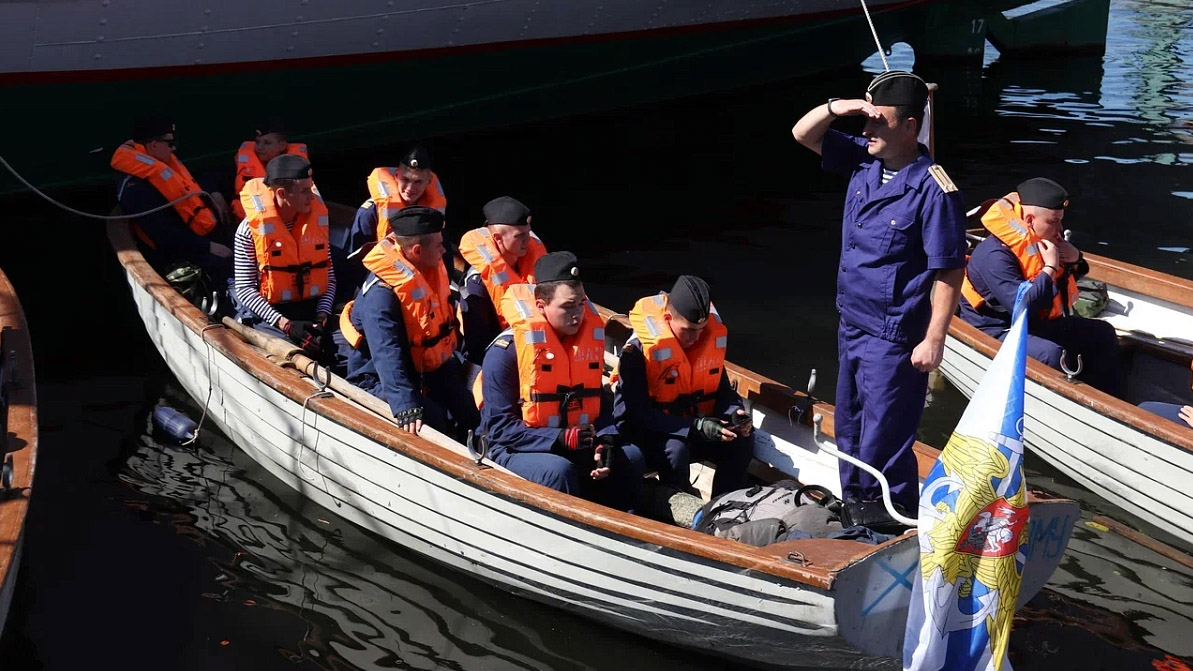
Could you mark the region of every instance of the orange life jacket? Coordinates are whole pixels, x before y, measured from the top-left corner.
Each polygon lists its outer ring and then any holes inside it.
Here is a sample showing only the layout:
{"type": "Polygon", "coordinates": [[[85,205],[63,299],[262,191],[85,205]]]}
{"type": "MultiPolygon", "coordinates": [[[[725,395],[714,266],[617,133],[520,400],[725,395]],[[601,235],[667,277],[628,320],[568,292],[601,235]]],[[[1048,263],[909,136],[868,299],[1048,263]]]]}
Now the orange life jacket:
{"type": "Polygon", "coordinates": [[[378,209],[377,237],[379,241],[390,233],[388,218],[391,207],[399,210],[413,206],[431,207],[445,213],[447,202],[445,195],[437,175],[432,171],[430,182],[417,202],[407,203],[402,200],[396,174],[399,168],[395,167],[378,167],[370,173],[367,182],[371,197],[378,209]]]}
{"type": "MultiPolygon", "coordinates": [[[[1033,281],[1044,269],[1044,263],[1037,246],[1039,238],[1029,230],[1023,219],[1023,212],[1018,193],[1013,192],[992,204],[982,217],[983,226],[1011,249],[1015,255],[1026,280],[1033,281]]],[[[1056,270],[1056,282],[1059,286],[1063,282],[1066,290],[1057,292],[1049,309],[1041,311],[1038,316],[1043,319],[1055,319],[1063,316],[1077,303],[1078,291],[1074,278],[1061,267],[1056,270]],[[1064,304],[1064,296],[1068,297],[1068,305],[1064,304]]],[[[961,293],[975,310],[986,304],[986,299],[980,295],[969,279],[967,271],[962,284],[961,293]]],[[[1015,306],[1004,306],[1009,312],[1015,306]]]]}
{"type": "MultiPolygon", "coordinates": [[[[235,158],[237,169],[234,186],[235,193],[240,194],[243,190],[246,183],[250,180],[264,177],[266,172],[265,168],[254,151],[255,141],[245,141],[240,147],[235,158]]],[[[300,156],[304,159],[308,159],[307,145],[299,143],[289,143],[284,153],[300,156]]],[[[238,219],[242,220],[245,216],[245,209],[239,199],[234,199],[231,206],[238,219]]]]}
{"type": "Polygon", "coordinates": [[[247,222],[252,235],[259,272],[260,293],[271,305],[317,298],[326,292],[329,282],[330,255],[328,210],[316,188],[312,187],[315,197],[308,212],[301,215],[291,228],[287,229],[276,206],[272,191],[261,178],[249,180],[240,194],[240,202],[247,213],[247,222]]]}
{"type": "MultiPolygon", "coordinates": [[[[710,320],[698,339],[687,351],[681,347],[666,321],[667,293],[660,294],[640,299],[628,315],[636,338],[640,343],[646,365],[646,378],[650,398],[654,404],[668,414],[687,416],[708,416],[714,411],[717,394],[723,373],[728,332],[714,306],[710,302],[710,320]]],[[[612,377],[615,382],[618,377],[616,370],[612,377]]]]}
{"type": "MultiPolygon", "coordinates": [[[[518,284],[534,284],[533,270],[537,260],[547,253],[545,247],[539,238],[531,232],[529,248],[526,254],[518,260],[512,268],[498,250],[492,233],[487,226],[468,231],[461,240],[459,247],[460,253],[467,263],[479,274],[493,305],[497,308],[502,305],[502,299],[509,287],[518,284]]],[[[498,319],[503,329],[509,326],[507,319],[498,310],[498,319]]]]}
{"type": "MultiPolygon", "coordinates": [[[[386,236],[363,258],[363,265],[393,290],[400,302],[414,366],[421,373],[433,372],[453,356],[457,346],[457,324],[450,303],[450,283],[445,266],[439,263],[436,271],[429,276],[417,270],[406,258],[392,236],[386,236]]],[[[342,335],[352,347],[358,348],[363,340],[363,336],[350,321],[354,300],[346,305],[341,314],[340,323],[342,335]]]]}
{"type": "MultiPolygon", "coordinates": [[[[130,140],[120,145],[113,154],[110,164],[116,170],[148,181],[169,203],[187,194],[202,190],[184,165],[172,154],[168,162],[163,162],[149,155],[143,145],[130,140]]],[[[187,227],[197,235],[205,236],[215,228],[217,221],[214,214],[202,197],[196,194],[173,203],[173,207],[187,227]]],[[[137,227],[134,220],[134,232],[153,249],[157,245],[137,227]]]]}
{"type": "Polygon", "coordinates": [[[510,320],[518,364],[519,392],[523,420],[532,428],[559,428],[594,423],[600,413],[604,348],[604,324],[591,302],[587,303],[579,331],[565,344],[535,307],[533,287],[520,283],[509,288],[503,298],[503,311],[510,320]]]}

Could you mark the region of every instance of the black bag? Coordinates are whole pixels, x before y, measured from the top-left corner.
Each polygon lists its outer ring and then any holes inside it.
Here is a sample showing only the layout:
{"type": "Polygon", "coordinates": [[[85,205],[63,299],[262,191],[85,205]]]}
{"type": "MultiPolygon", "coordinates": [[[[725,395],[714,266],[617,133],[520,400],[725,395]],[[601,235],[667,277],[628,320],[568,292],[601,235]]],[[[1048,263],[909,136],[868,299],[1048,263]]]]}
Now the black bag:
{"type": "Polygon", "coordinates": [[[836,511],[840,501],[826,489],[815,485],[802,486],[793,480],[782,480],[770,486],[759,485],[722,494],[709,501],[695,516],[692,529],[700,532],[760,547],[784,540],[796,519],[800,517],[798,511],[808,493],[815,492],[821,496],[810,500],[830,511],[825,517],[839,530],[836,511]]]}

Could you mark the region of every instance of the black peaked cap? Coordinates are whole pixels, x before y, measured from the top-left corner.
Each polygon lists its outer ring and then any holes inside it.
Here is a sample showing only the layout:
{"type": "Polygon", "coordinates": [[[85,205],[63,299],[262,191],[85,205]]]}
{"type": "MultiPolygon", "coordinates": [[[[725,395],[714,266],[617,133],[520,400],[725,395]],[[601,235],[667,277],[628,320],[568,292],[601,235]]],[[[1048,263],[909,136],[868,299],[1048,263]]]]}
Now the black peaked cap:
{"type": "Polygon", "coordinates": [[[710,292],[708,284],[701,278],[690,275],[682,275],[677,280],[669,295],[671,308],[678,314],[689,321],[695,323],[705,322],[710,314],[710,292]]]}
{"type": "Polygon", "coordinates": [[[395,235],[402,236],[414,236],[430,234],[442,231],[445,223],[444,215],[434,208],[416,206],[405,208],[391,213],[388,217],[388,222],[395,235]]]}
{"type": "Polygon", "coordinates": [[[534,269],[535,282],[540,283],[580,279],[580,270],[577,257],[571,252],[562,251],[549,253],[541,257],[536,263],[534,269]]]}

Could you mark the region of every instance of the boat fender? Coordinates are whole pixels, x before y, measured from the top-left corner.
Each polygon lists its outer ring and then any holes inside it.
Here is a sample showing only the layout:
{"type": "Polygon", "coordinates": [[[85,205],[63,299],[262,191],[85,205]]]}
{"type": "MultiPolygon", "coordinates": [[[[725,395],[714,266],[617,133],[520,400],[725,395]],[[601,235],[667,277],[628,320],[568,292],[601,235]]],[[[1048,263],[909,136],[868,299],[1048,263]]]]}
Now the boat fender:
{"type": "Polygon", "coordinates": [[[198,424],[182,413],[168,406],[162,405],[155,408],[152,414],[153,425],[162,433],[178,443],[183,443],[193,440],[198,424]]]}

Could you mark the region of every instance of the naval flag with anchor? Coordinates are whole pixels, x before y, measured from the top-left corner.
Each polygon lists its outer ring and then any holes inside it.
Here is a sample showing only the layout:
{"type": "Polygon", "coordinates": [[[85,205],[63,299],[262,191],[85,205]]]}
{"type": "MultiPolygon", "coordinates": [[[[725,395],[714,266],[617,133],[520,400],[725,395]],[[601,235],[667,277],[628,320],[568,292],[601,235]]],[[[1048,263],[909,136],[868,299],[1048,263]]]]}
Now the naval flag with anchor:
{"type": "Polygon", "coordinates": [[[903,669],[913,671],[1010,670],[1006,657],[1012,619],[1018,599],[1025,560],[1023,549],[1029,537],[1027,495],[1022,464],[1027,322],[1024,297],[1030,282],[1020,285],[1011,329],[973,396],[941,456],[926,479],[921,492],[918,527],[920,551],[919,573],[911,596],[903,654],[903,669]]]}

